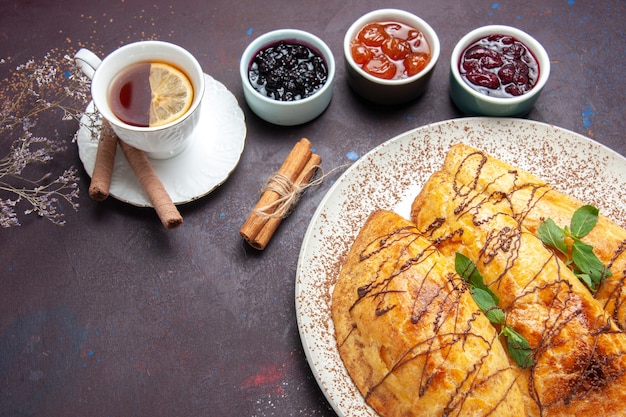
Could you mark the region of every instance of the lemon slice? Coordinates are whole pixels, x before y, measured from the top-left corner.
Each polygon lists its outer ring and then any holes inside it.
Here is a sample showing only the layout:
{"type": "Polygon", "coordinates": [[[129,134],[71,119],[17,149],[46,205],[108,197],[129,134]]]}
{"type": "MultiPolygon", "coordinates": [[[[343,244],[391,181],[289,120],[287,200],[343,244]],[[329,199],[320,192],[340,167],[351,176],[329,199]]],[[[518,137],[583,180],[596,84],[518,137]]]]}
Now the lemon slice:
{"type": "Polygon", "coordinates": [[[163,125],[171,122],[182,116],[190,107],[193,99],[193,89],[189,80],[185,74],[176,68],[168,64],[162,63],[152,63],[150,69],[149,82],[151,90],[151,100],[149,122],[150,127],[163,125]]]}

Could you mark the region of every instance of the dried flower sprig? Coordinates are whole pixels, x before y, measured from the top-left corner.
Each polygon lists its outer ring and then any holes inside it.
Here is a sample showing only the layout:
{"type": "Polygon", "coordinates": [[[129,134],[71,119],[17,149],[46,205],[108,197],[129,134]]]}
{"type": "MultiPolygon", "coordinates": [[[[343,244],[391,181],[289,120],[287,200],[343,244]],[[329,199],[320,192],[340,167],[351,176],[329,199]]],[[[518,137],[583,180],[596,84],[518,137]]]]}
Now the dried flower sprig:
{"type": "MultiPolygon", "coordinates": [[[[51,173],[35,174],[38,165],[50,163],[55,155],[68,150],[67,138],[36,135],[34,131],[40,118],[45,114],[60,114],[61,120],[80,122],[86,117],[92,127],[98,114],[85,112],[85,108],[90,98],[90,80],[78,70],[69,55],[61,56],[50,51],[40,63],[32,60],[18,66],[0,86],[0,145],[3,149],[5,143],[10,143],[8,152],[0,160],[0,226],[6,228],[20,225],[17,208],[26,205],[23,215],[34,213],[58,225],[65,224],[61,202],[66,202],[74,211],[78,209],[78,170],[72,166],[66,169],[59,175],[51,173]]],[[[92,136],[97,137],[98,132],[92,131],[92,136]]]]}

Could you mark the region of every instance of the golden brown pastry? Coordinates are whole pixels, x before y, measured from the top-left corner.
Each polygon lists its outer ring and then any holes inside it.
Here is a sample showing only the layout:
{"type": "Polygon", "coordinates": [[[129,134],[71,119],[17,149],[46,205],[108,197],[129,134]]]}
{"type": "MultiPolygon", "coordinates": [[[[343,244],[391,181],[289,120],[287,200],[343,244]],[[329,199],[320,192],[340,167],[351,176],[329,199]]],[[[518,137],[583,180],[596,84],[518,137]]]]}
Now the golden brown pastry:
{"type": "Polygon", "coordinates": [[[520,371],[510,363],[496,331],[474,302],[463,280],[454,271],[454,265],[421,236],[409,221],[392,212],[378,211],[371,215],[358,235],[344,263],[332,296],[332,313],[340,355],[351,377],[369,405],[380,415],[386,417],[431,416],[522,416],[526,413],[516,378],[520,371]]]}
{"type": "MultiPolygon", "coordinates": [[[[463,144],[457,144],[449,150],[442,168],[453,176],[460,193],[467,189],[490,194],[504,193],[511,204],[511,208],[516,219],[533,234],[537,235],[537,231],[542,222],[548,218],[552,218],[561,227],[568,225],[575,211],[585,203],[559,191],[539,178],[476,149],[463,144]]],[[[620,227],[604,216],[600,215],[598,222],[588,235],[581,240],[592,246],[596,255],[611,271],[612,275],[603,281],[595,296],[622,329],[626,329],[626,230],[620,227]]]]}
{"type": "Polygon", "coordinates": [[[412,220],[437,246],[445,255],[459,251],[473,260],[489,287],[500,299],[500,307],[505,310],[507,323],[528,340],[533,352],[533,365],[522,372],[526,386],[524,394],[531,398],[530,413],[543,416],[591,416],[626,415],[626,337],[612,321],[599,302],[593,298],[587,289],[554,253],[544,247],[540,240],[521,225],[506,196],[500,193],[482,193],[458,183],[448,172],[440,171],[431,176],[412,205],[412,220]]]}

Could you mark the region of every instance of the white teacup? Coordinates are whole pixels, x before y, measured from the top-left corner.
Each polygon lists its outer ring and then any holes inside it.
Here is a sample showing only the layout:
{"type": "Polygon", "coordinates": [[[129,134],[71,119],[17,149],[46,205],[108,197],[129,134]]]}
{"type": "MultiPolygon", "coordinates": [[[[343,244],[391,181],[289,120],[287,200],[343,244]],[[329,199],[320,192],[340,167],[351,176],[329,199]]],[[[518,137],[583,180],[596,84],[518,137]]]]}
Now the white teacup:
{"type": "Polygon", "coordinates": [[[119,48],[101,60],[92,52],[87,49],[80,49],[75,56],[76,65],[92,80],[91,91],[94,105],[122,141],[145,152],[150,158],[165,159],[177,155],[187,147],[191,134],[196,126],[200,116],[200,107],[204,91],[204,76],[201,66],[191,53],[176,45],[160,41],[140,41],[119,48]],[[187,112],[172,122],[157,127],[138,127],[123,122],[113,113],[109,101],[109,90],[113,81],[119,73],[130,65],[143,62],[161,62],[170,63],[181,69],[188,77],[193,87],[194,95],[191,106],[187,112]]]}

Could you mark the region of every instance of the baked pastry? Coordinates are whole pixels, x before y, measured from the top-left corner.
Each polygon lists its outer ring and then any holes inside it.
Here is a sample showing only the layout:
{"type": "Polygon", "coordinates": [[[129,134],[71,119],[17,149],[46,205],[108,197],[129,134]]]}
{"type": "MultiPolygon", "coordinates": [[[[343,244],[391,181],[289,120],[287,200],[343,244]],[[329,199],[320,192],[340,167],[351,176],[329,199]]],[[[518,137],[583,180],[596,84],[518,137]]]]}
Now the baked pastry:
{"type": "MultiPolygon", "coordinates": [[[[552,186],[534,175],[495,158],[479,150],[463,144],[457,144],[449,150],[442,168],[454,177],[454,181],[461,194],[467,189],[494,195],[498,193],[505,194],[511,205],[514,217],[528,230],[536,235],[541,223],[549,217],[562,227],[568,225],[575,211],[584,204],[577,199],[557,190],[552,186]]],[[[582,240],[593,247],[594,253],[611,271],[612,275],[604,280],[594,295],[622,330],[626,330],[626,230],[601,214],[596,225],[582,240]]]]}
{"type": "MultiPolygon", "coordinates": [[[[506,322],[529,342],[533,356],[533,365],[522,371],[524,393],[530,400],[527,405],[529,414],[545,416],[589,416],[626,415],[626,336],[614,323],[598,301],[559,258],[521,224],[519,213],[512,209],[509,196],[499,192],[488,193],[477,191],[475,186],[467,186],[457,181],[458,177],[443,170],[433,174],[413,203],[411,218],[416,225],[437,247],[446,256],[458,251],[470,258],[476,265],[490,289],[499,297],[499,305],[506,313],[506,322]]],[[[502,179],[502,175],[496,175],[492,184],[502,179]]]]}
{"type": "Polygon", "coordinates": [[[332,312],[339,352],[349,374],[368,404],[380,415],[386,417],[431,416],[524,416],[526,412],[521,392],[516,380],[521,371],[509,360],[496,330],[475,304],[463,280],[455,272],[452,260],[441,255],[431,242],[423,238],[409,221],[392,212],[376,211],[369,217],[352,246],[343,265],[332,296],[332,312]]]}

